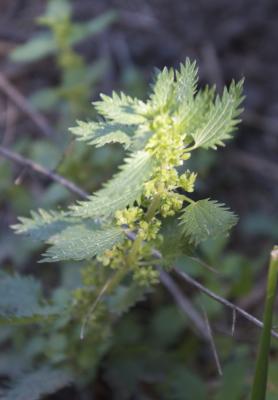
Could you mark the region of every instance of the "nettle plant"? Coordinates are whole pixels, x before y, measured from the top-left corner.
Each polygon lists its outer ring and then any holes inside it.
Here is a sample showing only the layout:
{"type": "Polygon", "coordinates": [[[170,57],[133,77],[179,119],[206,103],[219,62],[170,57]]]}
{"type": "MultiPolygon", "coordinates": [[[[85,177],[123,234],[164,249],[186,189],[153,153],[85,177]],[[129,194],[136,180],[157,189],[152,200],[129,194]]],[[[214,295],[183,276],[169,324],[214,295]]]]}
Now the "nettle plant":
{"type": "Polygon", "coordinates": [[[96,35],[109,27],[116,19],[116,15],[112,10],[88,21],[78,22],[73,21],[73,2],[66,0],[47,0],[44,14],[37,19],[37,23],[47,30],[37,33],[34,38],[23,44],[15,48],[10,55],[11,60],[15,62],[32,62],[41,60],[51,55],[55,57],[55,61],[60,73],[60,82],[58,86],[39,90],[32,95],[30,100],[36,107],[46,110],[57,107],[61,113],[66,113],[67,119],[72,113],[76,118],[80,115],[86,115],[88,102],[95,85],[103,76],[108,63],[103,59],[96,59],[93,64],[87,66],[84,58],[74,47],[87,38],[96,35]]]}
{"type": "Polygon", "coordinates": [[[79,122],[77,127],[71,128],[71,132],[80,140],[97,147],[116,142],[122,144],[128,154],[118,173],[97,192],[85,200],[71,206],[65,211],[44,211],[33,212],[31,218],[21,218],[15,228],[18,233],[25,233],[50,245],[41,262],[54,262],[72,260],[87,260],[82,272],[84,285],[73,292],[73,315],[81,316],[83,322],[82,337],[85,326],[92,324],[94,333],[104,337],[109,330],[102,326],[127,309],[138,300],[147,289],[159,282],[159,267],[170,269],[178,256],[191,254],[199,243],[214,236],[226,234],[237,221],[237,217],[222,204],[210,199],[193,200],[190,196],[194,189],[197,173],[187,169],[186,164],[192,153],[199,148],[216,149],[224,144],[238,124],[241,111],[243,81],[231,83],[221,96],[216,94],[214,87],[197,90],[198,76],[196,63],[188,60],[177,70],[165,68],[157,72],[148,100],[144,102],[121,93],[113,93],[111,97],[104,95],[94,105],[100,116],[99,121],[79,122]],[[154,251],[159,251],[163,260],[157,260],[154,251]]]}

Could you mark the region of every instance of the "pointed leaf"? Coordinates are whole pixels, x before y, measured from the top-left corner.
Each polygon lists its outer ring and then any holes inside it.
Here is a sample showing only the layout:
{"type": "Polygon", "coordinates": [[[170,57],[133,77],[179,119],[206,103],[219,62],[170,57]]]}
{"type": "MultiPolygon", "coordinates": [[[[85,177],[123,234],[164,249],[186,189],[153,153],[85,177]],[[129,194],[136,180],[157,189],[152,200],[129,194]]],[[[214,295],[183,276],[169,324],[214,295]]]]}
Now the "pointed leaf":
{"type": "Polygon", "coordinates": [[[118,286],[114,292],[113,296],[111,296],[107,299],[109,307],[110,312],[114,313],[120,316],[125,313],[138,302],[144,300],[148,290],[144,287],[138,285],[135,281],[128,286],[118,286]]]}
{"type": "Polygon", "coordinates": [[[220,204],[215,201],[208,199],[204,199],[191,204],[184,209],[181,217],[180,217],[183,230],[190,242],[197,245],[202,241],[219,235],[226,234],[237,222],[237,218],[235,214],[228,209],[222,204],[220,204]]]}
{"type": "Polygon", "coordinates": [[[87,22],[82,20],[82,23],[76,23],[72,24],[72,29],[69,40],[72,45],[73,45],[88,37],[88,36],[95,35],[100,32],[104,30],[109,26],[117,19],[117,15],[114,10],[110,10],[87,22]]]}
{"type": "Polygon", "coordinates": [[[172,69],[165,68],[161,71],[158,70],[153,88],[152,93],[150,97],[152,105],[155,109],[162,109],[169,105],[173,102],[174,98],[174,90],[175,86],[174,81],[174,70],[172,69]]]}
{"type": "Polygon", "coordinates": [[[207,120],[208,114],[213,106],[213,102],[215,97],[215,87],[209,88],[207,85],[203,90],[199,90],[194,99],[190,102],[186,102],[181,104],[178,110],[176,119],[180,120],[182,132],[194,132],[202,127],[207,120]]]}
{"type": "Polygon", "coordinates": [[[192,62],[187,58],[185,63],[180,65],[180,70],[176,72],[176,85],[175,92],[176,100],[180,103],[188,102],[192,101],[194,96],[197,89],[198,77],[198,70],[196,66],[196,62],[192,62]]]}
{"type": "Polygon", "coordinates": [[[48,211],[40,209],[36,212],[32,211],[31,214],[31,218],[23,217],[18,218],[20,223],[12,226],[13,229],[19,234],[26,234],[30,235],[32,239],[40,241],[44,241],[48,239],[55,234],[65,229],[65,228],[75,224],[81,220],[76,218],[71,217],[68,213],[64,212],[48,211]]]}
{"type": "Polygon", "coordinates": [[[191,255],[193,250],[193,246],[184,237],[182,226],[178,222],[176,218],[168,218],[163,220],[160,232],[163,237],[163,241],[157,247],[163,257],[161,263],[167,267],[171,265],[176,262],[177,258],[184,254],[191,255]]]}
{"type": "Polygon", "coordinates": [[[16,275],[14,276],[7,275],[0,278],[0,321],[10,323],[33,323],[48,318],[57,316],[60,313],[56,306],[43,305],[41,301],[41,296],[42,298],[40,283],[31,277],[29,277],[16,275]]]}
{"type": "Polygon", "coordinates": [[[121,209],[134,204],[135,201],[139,201],[144,188],[143,184],[148,180],[152,173],[153,161],[150,155],[143,151],[139,151],[134,153],[127,159],[125,164],[121,167],[121,171],[110,180],[103,189],[99,190],[96,194],[90,197],[88,201],[79,202],[79,205],[71,206],[72,215],[84,218],[106,217],[114,214],[116,210],[121,209]]]}
{"type": "Polygon", "coordinates": [[[76,225],[65,229],[65,230],[49,239],[48,243],[52,245],[44,255],[46,257],[41,261],[46,262],[54,262],[64,260],[81,260],[90,259],[97,255],[102,254],[105,250],[110,249],[116,244],[125,239],[125,236],[120,228],[112,227],[101,229],[97,228],[89,223],[85,224],[76,225]]]}
{"type": "Polygon", "coordinates": [[[38,35],[24,44],[16,47],[10,54],[11,60],[17,62],[31,62],[36,61],[49,55],[56,51],[56,45],[54,39],[50,33],[43,33],[38,35]]]}
{"type": "Polygon", "coordinates": [[[145,122],[145,117],[142,115],[140,115],[140,106],[141,102],[137,99],[134,99],[128,96],[123,93],[118,94],[113,92],[111,97],[103,94],[101,94],[101,101],[97,101],[93,103],[98,113],[105,117],[107,119],[120,124],[128,125],[139,124],[145,122]]]}
{"type": "Polygon", "coordinates": [[[70,128],[70,131],[77,136],[79,140],[84,141],[97,147],[100,147],[104,145],[109,143],[113,143],[117,142],[123,144],[125,148],[129,148],[131,141],[130,137],[133,133],[133,129],[131,127],[116,123],[105,123],[87,122],[77,121],[78,126],[76,127],[70,128]]]}
{"type": "Polygon", "coordinates": [[[232,83],[229,90],[225,87],[222,98],[217,97],[215,103],[211,108],[206,120],[201,127],[191,133],[194,141],[194,148],[200,147],[216,149],[217,146],[224,146],[224,140],[231,138],[231,133],[233,132],[240,121],[238,118],[242,111],[239,107],[243,99],[242,94],[242,90],[243,80],[238,83],[239,84],[232,83]]]}

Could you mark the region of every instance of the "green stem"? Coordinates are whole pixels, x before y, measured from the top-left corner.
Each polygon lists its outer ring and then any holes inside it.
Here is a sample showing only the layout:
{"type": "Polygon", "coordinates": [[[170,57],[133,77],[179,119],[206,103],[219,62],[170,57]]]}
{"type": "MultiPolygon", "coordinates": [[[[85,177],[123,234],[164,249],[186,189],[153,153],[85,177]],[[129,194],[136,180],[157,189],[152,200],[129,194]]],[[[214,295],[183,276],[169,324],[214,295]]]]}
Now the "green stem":
{"type": "Polygon", "coordinates": [[[195,143],[194,145],[190,146],[191,147],[184,148],[184,152],[187,153],[192,151],[196,149],[195,143]]]}
{"type": "Polygon", "coordinates": [[[104,286],[100,289],[97,295],[95,300],[89,309],[84,319],[81,327],[80,338],[82,340],[84,339],[85,329],[89,321],[90,317],[95,310],[99,303],[102,299],[105,294],[111,294],[113,291],[119,284],[123,279],[127,273],[128,271],[128,265],[126,265],[121,269],[120,269],[114,273],[114,275],[109,279],[107,281],[104,286]]]}
{"type": "Polygon", "coordinates": [[[270,348],[271,334],[273,310],[277,285],[278,275],[278,246],[275,246],[271,253],[268,276],[266,297],[265,301],[264,320],[263,319],[264,324],[262,334],[260,340],[257,358],[256,365],[254,380],[251,395],[251,400],[265,400],[267,387],[268,365],[269,352],[270,348]]]}
{"type": "Polygon", "coordinates": [[[137,258],[137,254],[139,250],[142,243],[142,239],[138,234],[137,236],[133,243],[129,253],[127,257],[127,264],[130,266],[135,263],[137,258]]]}
{"type": "Polygon", "coordinates": [[[100,290],[98,294],[94,303],[93,303],[91,312],[93,311],[98,303],[102,298],[104,294],[111,294],[113,291],[119,284],[123,279],[127,273],[128,271],[128,267],[126,264],[125,266],[114,273],[111,278],[108,279],[105,284],[100,290]]]}
{"type": "Polygon", "coordinates": [[[156,212],[160,204],[160,196],[158,195],[156,195],[151,202],[148,208],[146,213],[145,218],[147,222],[150,222],[155,215],[156,212]]]}
{"type": "Polygon", "coordinates": [[[106,294],[111,294],[113,291],[120,283],[126,275],[128,271],[128,266],[124,265],[121,269],[117,270],[110,280],[106,292],[108,293],[106,294]]]}
{"type": "Polygon", "coordinates": [[[195,201],[185,195],[181,195],[183,199],[184,200],[192,204],[196,203],[195,202],[195,201]]]}

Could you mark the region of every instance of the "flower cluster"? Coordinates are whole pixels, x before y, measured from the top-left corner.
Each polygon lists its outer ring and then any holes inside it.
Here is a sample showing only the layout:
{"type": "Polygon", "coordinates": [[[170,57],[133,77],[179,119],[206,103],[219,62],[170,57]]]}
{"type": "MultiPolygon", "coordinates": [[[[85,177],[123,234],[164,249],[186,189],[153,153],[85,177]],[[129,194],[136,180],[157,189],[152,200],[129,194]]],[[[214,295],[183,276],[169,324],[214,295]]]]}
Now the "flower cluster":
{"type": "Polygon", "coordinates": [[[134,278],[139,284],[144,286],[158,282],[158,272],[153,268],[152,263],[151,246],[148,246],[147,243],[158,238],[158,233],[160,229],[161,222],[158,218],[154,217],[147,221],[146,216],[143,209],[139,207],[131,207],[127,209],[117,211],[115,215],[116,224],[120,226],[128,226],[129,229],[137,233],[137,248],[134,250],[135,243],[128,239],[123,243],[115,246],[110,250],[107,250],[103,255],[98,257],[97,260],[103,265],[115,270],[119,270],[127,266],[133,271],[134,278]]]}
{"type": "Polygon", "coordinates": [[[190,157],[190,153],[186,152],[184,147],[185,137],[176,126],[174,117],[163,111],[159,111],[158,114],[150,118],[149,128],[153,133],[146,146],[145,150],[151,154],[155,161],[155,167],[151,179],[145,183],[144,188],[141,205],[130,207],[122,210],[118,210],[115,214],[116,225],[125,226],[136,234],[137,238],[134,243],[128,239],[123,243],[119,245],[115,245],[112,249],[106,251],[102,256],[98,257],[98,261],[103,265],[115,270],[119,270],[127,266],[129,270],[133,270],[133,278],[141,285],[149,285],[158,282],[158,273],[153,264],[149,242],[160,241],[164,239],[159,234],[161,223],[161,218],[173,216],[181,209],[186,196],[178,193],[177,189],[181,188],[186,192],[192,192],[197,175],[187,170],[185,173],[179,174],[177,168],[183,165],[183,162],[190,157]]]}
{"type": "Polygon", "coordinates": [[[154,133],[147,144],[146,149],[155,159],[157,164],[152,179],[145,184],[145,189],[144,194],[146,198],[151,199],[157,195],[161,198],[161,202],[159,211],[162,217],[173,216],[182,208],[184,197],[175,191],[180,188],[187,192],[193,192],[197,174],[188,172],[179,175],[177,168],[183,165],[184,161],[190,158],[190,153],[185,151],[184,146],[186,135],[180,132],[179,126],[176,122],[175,117],[164,112],[165,113],[156,116],[150,124],[150,128],[154,133]]]}

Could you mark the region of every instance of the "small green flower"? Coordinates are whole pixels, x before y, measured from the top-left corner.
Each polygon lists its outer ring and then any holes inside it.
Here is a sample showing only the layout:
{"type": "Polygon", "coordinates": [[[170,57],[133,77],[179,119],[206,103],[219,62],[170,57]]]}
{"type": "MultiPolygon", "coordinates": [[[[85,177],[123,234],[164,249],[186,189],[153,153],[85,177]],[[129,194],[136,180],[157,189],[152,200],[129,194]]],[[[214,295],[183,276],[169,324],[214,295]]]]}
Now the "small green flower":
{"type": "Polygon", "coordinates": [[[153,269],[153,267],[151,266],[148,266],[144,267],[139,267],[135,270],[134,274],[134,278],[139,285],[142,286],[156,285],[159,281],[159,274],[157,270],[153,269]]]}

